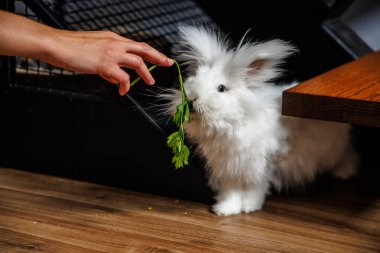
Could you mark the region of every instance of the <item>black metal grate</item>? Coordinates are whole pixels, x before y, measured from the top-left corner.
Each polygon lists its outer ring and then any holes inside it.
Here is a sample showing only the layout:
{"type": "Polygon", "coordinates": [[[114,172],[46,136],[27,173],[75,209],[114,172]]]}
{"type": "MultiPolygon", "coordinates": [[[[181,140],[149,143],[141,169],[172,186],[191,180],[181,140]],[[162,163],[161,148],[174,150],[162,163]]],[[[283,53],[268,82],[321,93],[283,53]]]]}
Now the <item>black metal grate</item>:
{"type": "Polygon", "coordinates": [[[176,39],[176,33],[178,24],[182,23],[201,24],[206,24],[211,22],[210,18],[206,15],[200,7],[190,0],[127,0],[100,0],[96,1],[86,0],[69,0],[62,3],[59,11],[62,15],[64,21],[74,30],[110,30],[127,37],[139,41],[144,41],[150,44],[156,48],[167,53],[171,45],[176,39]]]}
{"type": "MultiPolygon", "coordinates": [[[[172,50],[177,40],[178,25],[183,24],[216,26],[210,17],[192,0],[27,0],[15,0],[10,2],[14,4],[14,9],[16,13],[49,25],[76,31],[85,30],[109,30],[136,41],[144,41],[165,54],[172,56],[172,50]]],[[[37,60],[20,57],[16,58],[15,77],[9,87],[25,89],[32,91],[53,93],[59,95],[69,96],[90,97],[103,100],[105,97],[112,100],[116,99],[115,97],[116,89],[109,85],[105,85],[105,81],[93,75],[85,75],[61,69],[37,60]]],[[[175,76],[163,70],[162,76],[157,71],[154,76],[158,86],[171,86],[175,76]]],[[[139,87],[135,87],[132,93],[134,99],[141,101],[147,99],[140,96],[141,91],[139,87]]],[[[133,71],[129,71],[133,79],[136,75],[133,71]]]]}
{"type": "MultiPolygon", "coordinates": [[[[182,24],[216,26],[210,17],[192,0],[27,0],[8,0],[15,5],[14,12],[43,23],[60,28],[77,31],[84,30],[109,30],[136,41],[144,41],[167,55],[172,56],[171,50],[174,46],[177,40],[178,25],[182,24]]],[[[104,101],[130,102],[147,117],[166,129],[168,118],[160,115],[155,106],[158,102],[151,92],[157,92],[162,87],[169,87],[177,84],[177,74],[174,68],[161,68],[153,74],[157,83],[153,87],[144,85],[136,85],[127,95],[128,100],[122,99],[117,95],[117,89],[96,75],[85,75],[64,70],[36,60],[17,57],[14,77],[9,85],[13,88],[20,90],[26,90],[31,92],[52,94],[66,97],[104,101]]],[[[133,71],[128,71],[133,79],[136,75],[133,71]]]]}

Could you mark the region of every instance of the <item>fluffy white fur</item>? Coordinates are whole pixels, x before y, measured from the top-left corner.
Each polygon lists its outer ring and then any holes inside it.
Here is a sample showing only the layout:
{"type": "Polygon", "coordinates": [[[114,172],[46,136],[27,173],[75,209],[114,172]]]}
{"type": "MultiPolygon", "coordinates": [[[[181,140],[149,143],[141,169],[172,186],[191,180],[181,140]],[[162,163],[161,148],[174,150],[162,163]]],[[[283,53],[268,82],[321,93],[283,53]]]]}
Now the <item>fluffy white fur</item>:
{"type": "MultiPolygon", "coordinates": [[[[269,83],[282,73],[278,66],[284,59],[296,50],[284,41],[276,40],[260,43],[241,42],[236,48],[231,48],[225,39],[211,31],[197,27],[180,27],[181,44],[185,49],[178,55],[189,65],[192,72],[185,82],[185,89],[194,106],[191,122],[184,125],[188,137],[197,144],[197,150],[205,159],[210,185],[217,194],[213,211],[219,215],[228,215],[251,212],[261,209],[266,196],[271,186],[279,190],[311,182],[317,174],[328,171],[341,178],[347,178],[355,174],[358,159],[350,140],[350,126],[346,124],[296,118],[282,116],[280,112],[282,90],[291,86],[279,87],[269,83]],[[217,88],[221,84],[226,86],[225,92],[219,92],[217,88]]],[[[169,112],[173,114],[181,98],[179,90],[163,96],[170,99],[169,112]]]]}

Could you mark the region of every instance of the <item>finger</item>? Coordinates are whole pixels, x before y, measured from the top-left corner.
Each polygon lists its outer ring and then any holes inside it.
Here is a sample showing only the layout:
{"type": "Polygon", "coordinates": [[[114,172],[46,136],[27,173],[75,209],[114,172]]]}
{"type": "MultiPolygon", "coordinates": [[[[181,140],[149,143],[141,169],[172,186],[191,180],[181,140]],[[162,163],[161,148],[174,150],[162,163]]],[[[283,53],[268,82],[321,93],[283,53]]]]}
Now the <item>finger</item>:
{"type": "Polygon", "coordinates": [[[156,82],[155,81],[148,69],[145,63],[141,57],[133,54],[127,54],[129,53],[125,54],[124,54],[122,59],[120,63],[119,62],[120,66],[125,67],[136,70],[139,76],[143,79],[145,83],[152,85],[156,82]]]}
{"type": "Polygon", "coordinates": [[[110,82],[115,84],[119,84],[119,93],[120,95],[124,95],[129,91],[130,87],[130,76],[124,71],[117,66],[113,67],[115,68],[110,68],[105,72],[100,74],[103,78],[110,82]]]}
{"type": "Polygon", "coordinates": [[[126,45],[126,50],[128,53],[132,53],[138,55],[151,63],[156,64],[163,66],[171,66],[173,63],[173,61],[152,47],[145,43],[141,42],[129,41],[126,45]]]}

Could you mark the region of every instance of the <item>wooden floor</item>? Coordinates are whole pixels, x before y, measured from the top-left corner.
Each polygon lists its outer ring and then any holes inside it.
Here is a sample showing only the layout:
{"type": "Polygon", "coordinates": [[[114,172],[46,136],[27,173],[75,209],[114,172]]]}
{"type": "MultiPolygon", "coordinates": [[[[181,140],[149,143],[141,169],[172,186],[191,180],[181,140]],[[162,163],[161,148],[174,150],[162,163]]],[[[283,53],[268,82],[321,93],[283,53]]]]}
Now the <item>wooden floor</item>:
{"type": "Polygon", "coordinates": [[[17,252],[142,252],[313,252],[380,252],[380,191],[367,188],[366,184],[328,180],[301,194],[270,196],[263,210],[252,214],[227,217],[219,217],[209,212],[208,205],[101,186],[93,184],[8,169],[0,168],[0,253],[17,252]]]}

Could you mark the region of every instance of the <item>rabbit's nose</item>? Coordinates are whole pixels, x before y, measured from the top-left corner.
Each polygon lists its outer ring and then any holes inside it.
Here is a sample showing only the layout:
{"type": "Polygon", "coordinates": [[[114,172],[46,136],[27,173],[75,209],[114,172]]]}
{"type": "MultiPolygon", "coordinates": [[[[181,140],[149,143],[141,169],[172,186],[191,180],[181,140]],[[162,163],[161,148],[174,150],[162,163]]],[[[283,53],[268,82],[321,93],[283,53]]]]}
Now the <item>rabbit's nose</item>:
{"type": "Polygon", "coordinates": [[[194,98],[190,98],[190,99],[193,103],[197,101],[198,98],[196,97],[192,97],[194,98]]]}
{"type": "Polygon", "coordinates": [[[192,94],[188,93],[187,95],[189,100],[193,101],[193,102],[197,100],[199,98],[194,94],[192,94]]]}

